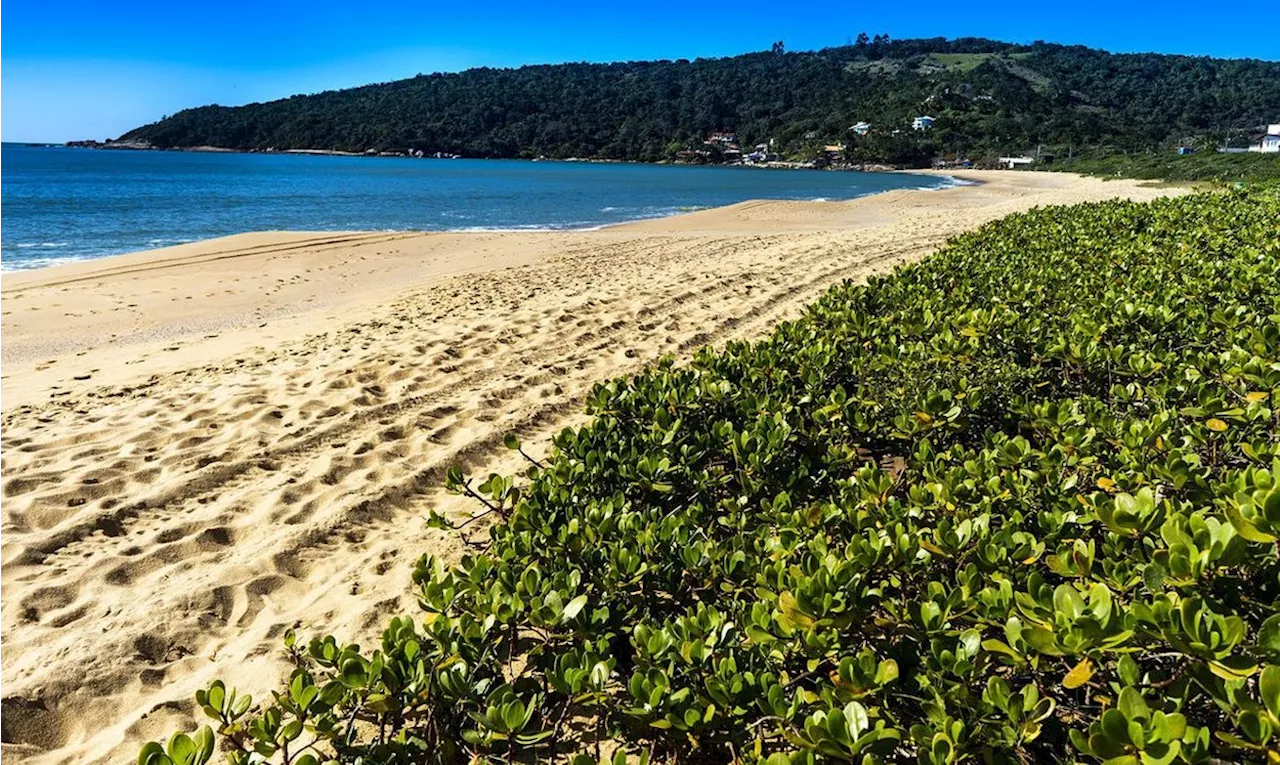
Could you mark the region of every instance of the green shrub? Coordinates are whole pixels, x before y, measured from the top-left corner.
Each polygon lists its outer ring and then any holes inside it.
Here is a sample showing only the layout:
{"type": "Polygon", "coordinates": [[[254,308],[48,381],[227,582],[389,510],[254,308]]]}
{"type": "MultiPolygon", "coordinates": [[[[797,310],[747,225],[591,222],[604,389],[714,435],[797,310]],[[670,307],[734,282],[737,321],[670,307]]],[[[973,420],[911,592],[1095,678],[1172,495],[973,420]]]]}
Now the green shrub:
{"type": "Polygon", "coordinates": [[[1280,183],[1280,155],[1255,153],[1222,154],[1210,149],[1191,155],[1179,155],[1169,149],[1145,153],[1123,154],[1100,151],[1091,152],[1050,165],[1047,169],[1073,172],[1106,177],[1118,177],[1176,182],[1196,182],[1225,184],[1242,183],[1280,183]]]}
{"type": "MultiPolygon", "coordinates": [[[[1280,760],[1280,414],[1280,192],[1266,190],[1133,204],[1120,202],[1035,210],[961,236],[933,257],[862,286],[842,284],[766,340],[701,351],[687,366],[664,361],[641,375],[598,385],[590,397],[591,425],[558,434],[550,459],[532,465],[525,479],[448,477],[451,489],[472,494],[499,518],[488,543],[451,568],[424,557],[413,576],[424,615],[394,619],[373,651],[323,637],[287,647],[298,666],[284,689],[254,707],[217,683],[198,698],[231,762],[434,762],[626,759],[768,762],[1107,762],[1112,764],[1280,760]]],[[[184,758],[150,745],[143,760],[200,763],[205,754],[184,758]]]]}

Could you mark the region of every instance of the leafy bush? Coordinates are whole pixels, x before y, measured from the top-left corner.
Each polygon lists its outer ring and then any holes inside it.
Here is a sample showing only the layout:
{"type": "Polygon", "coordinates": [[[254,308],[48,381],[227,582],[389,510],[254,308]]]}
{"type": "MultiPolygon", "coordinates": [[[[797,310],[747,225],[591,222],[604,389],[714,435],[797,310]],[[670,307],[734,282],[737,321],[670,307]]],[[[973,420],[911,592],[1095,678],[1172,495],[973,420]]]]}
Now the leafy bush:
{"type": "Polygon", "coordinates": [[[1184,156],[1177,155],[1169,148],[1158,153],[1126,154],[1099,152],[1057,162],[1047,169],[1082,173],[1090,175],[1179,182],[1240,183],[1280,183],[1280,155],[1256,153],[1222,154],[1210,149],[1203,152],[1184,156]]]}
{"type": "MultiPolygon", "coordinates": [[[[1120,202],[1037,210],[985,226],[923,262],[861,286],[844,283],[766,340],[704,351],[684,367],[667,360],[639,376],[600,384],[590,396],[591,425],[557,435],[552,455],[520,481],[494,475],[479,485],[455,471],[448,482],[501,517],[487,543],[451,568],[424,557],[414,576],[424,616],[394,619],[372,651],[324,637],[286,644],[297,665],[285,689],[255,707],[217,683],[198,697],[232,763],[392,762],[661,760],[767,762],[1070,762],[1145,763],[1277,760],[1280,756],[1280,414],[1280,192],[1264,190],[1135,204],[1120,202]]],[[[210,747],[185,741],[144,749],[142,762],[204,763],[210,747]]]]}

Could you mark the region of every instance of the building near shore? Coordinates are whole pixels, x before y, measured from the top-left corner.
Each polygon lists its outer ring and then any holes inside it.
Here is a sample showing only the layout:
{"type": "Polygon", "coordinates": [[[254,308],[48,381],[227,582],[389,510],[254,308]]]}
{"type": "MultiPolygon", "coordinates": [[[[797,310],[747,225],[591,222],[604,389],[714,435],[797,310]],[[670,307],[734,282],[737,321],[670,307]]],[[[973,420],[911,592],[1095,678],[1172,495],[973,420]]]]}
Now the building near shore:
{"type": "Polygon", "coordinates": [[[1035,162],[1034,158],[1027,156],[1010,156],[1008,157],[1000,157],[998,161],[1000,165],[1008,169],[1013,169],[1019,166],[1031,165],[1035,162]]]}
{"type": "Polygon", "coordinates": [[[736,147],[738,140],[737,134],[730,131],[716,131],[709,134],[703,144],[712,145],[716,145],[725,147],[732,146],[736,147]]]}
{"type": "Polygon", "coordinates": [[[1247,151],[1259,153],[1280,153],[1280,123],[1268,125],[1266,133],[1256,138],[1249,147],[1247,151]]]}

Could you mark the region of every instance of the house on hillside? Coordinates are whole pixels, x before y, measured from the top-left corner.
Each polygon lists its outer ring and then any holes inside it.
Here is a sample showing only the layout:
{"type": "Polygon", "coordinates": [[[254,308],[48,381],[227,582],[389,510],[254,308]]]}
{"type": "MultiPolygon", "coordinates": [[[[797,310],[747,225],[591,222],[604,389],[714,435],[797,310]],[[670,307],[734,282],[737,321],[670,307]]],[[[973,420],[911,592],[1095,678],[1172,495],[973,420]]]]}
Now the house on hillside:
{"type": "Polygon", "coordinates": [[[935,118],[926,115],[915,117],[912,122],[912,128],[917,131],[929,130],[933,125],[935,118]]]}
{"type": "Polygon", "coordinates": [[[865,121],[859,121],[848,129],[858,135],[863,136],[867,135],[871,128],[871,124],[865,121]]]}
{"type": "Polygon", "coordinates": [[[708,134],[707,138],[703,141],[703,145],[708,148],[697,152],[704,157],[710,156],[714,153],[718,153],[727,163],[739,163],[742,159],[742,153],[741,148],[737,142],[738,138],[736,133],[728,131],[716,131],[708,134]]]}
{"type": "Polygon", "coordinates": [[[1280,153],[1280,124],[1269,124],[1266,133],[1256,138],[1250,145],[1248,150],[1251,152],[1264,153],[1280,153]]]}
{"type": "Polygon", "coordinates": [[[1028,156],[1008,156],[999,158],[999,163],[1008,169],[1013,169],[1018,166],[1032,165],[1036,160],[1028,156]]]}

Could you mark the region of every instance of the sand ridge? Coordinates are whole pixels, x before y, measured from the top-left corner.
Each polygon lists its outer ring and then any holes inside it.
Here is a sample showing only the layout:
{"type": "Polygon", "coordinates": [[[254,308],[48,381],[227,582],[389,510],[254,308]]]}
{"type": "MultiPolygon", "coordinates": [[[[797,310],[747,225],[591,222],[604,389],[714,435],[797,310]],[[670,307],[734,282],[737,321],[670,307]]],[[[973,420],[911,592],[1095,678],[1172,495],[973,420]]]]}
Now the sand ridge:
{"type": "Polygon", "coordinates": [[[391,614],[416,612],[408,574],[422,552],[455,560],[464,547],[456,536],[423,529],[425,509],[470,510],[441,492],[442,472],[454,463],[479,471],[517,469],[500,442],[511,431],[537,450],[560,428],[580,422],[581,400],[595,382],[632,371],[666,353],[685,359],[700,346],[760,335],[842,279],[859,279],[932,252],[949,236],[1028,207],[1126,196],[1141,200],[1178,191],[1057,174],[972,173],[983,184],[940,191],[897,191],[849,202],[755,202],[595,231],[450,234],[324,233],[253,234],[4,277],[0,282],[2,429],[0,559],[4,757],[36,763],[131,760],[142,741],[194,723],[192,693],[218,676],[236,675],[244,689],[261,695],[283,673],[279,637],[291,625],[368,644],[391,614]]]}

